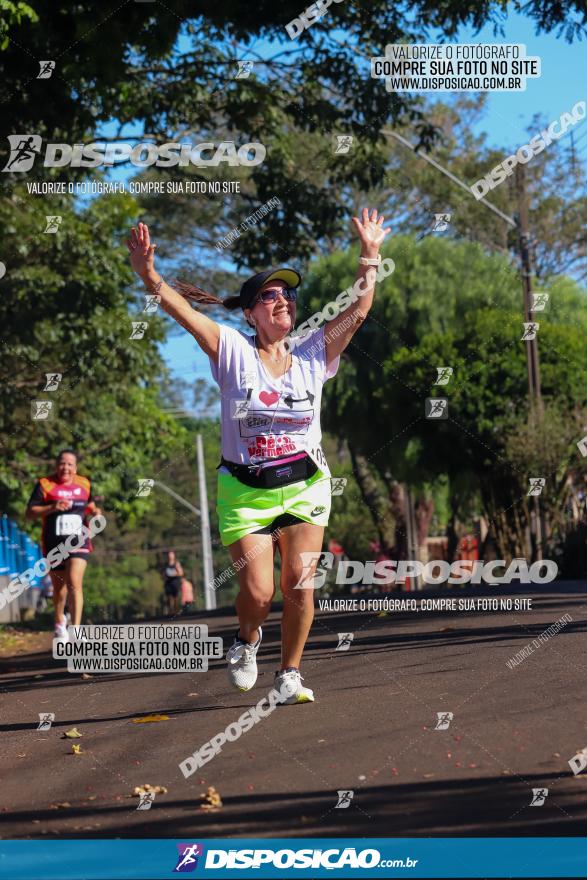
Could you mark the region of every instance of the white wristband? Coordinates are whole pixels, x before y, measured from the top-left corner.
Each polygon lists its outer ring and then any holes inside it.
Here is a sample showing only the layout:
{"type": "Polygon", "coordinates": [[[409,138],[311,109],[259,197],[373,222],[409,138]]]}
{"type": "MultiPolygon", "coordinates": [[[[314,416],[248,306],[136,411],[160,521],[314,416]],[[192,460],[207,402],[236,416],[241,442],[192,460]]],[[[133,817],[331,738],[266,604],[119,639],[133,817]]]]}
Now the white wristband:
{"type": "Polygon", "coordinates": [[[361,256],[359,259],[359,263],[363,265],[372,266],[378,266],[381,262],[381,256],[380,254],[375,258],[368,258],[361,256]]]}

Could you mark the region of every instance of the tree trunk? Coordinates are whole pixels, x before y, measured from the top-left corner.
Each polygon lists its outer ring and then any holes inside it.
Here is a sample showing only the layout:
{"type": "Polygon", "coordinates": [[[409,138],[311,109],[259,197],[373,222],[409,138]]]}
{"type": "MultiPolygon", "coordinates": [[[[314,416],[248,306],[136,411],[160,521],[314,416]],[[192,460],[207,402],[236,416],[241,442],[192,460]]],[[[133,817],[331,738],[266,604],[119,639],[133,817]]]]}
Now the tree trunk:
{"type": "Polygon", "coordinates": [[[428,562],[428,551],[427,540],[429,533],[429,527],[434,511],[434,503],[432,499],[427,499],[423,496],[420,496],[415,505],[415,514],[417,533],[418,552],[419,560],[425,564],[428,562]]]}
{"type": "Polygon", "coordinates": [[[447,558],[450,564],[455,560],[460,537],[459,531],[458,506],[457,496],[451,495],[449,499],[450,515],[447,525],[447,558]]]}
{"type": "Polygon", "coordinates": [[[396,480],[393,480],[390,487],[390,498],[391,506],[395,519],[395,551],[394,558],[405,561],[408,557],[407,524],[406,519],[406,494],[404,486],[396,480]]]}
{"type": "Polygon", "coordinates": [[[362,498],[370,513],[377,532],[381,550],[385,554],[391,556],[394,544],[395,530],[395,521],[388,501],[380,490],[370,468],[368,461],[365,456],[355,451],[352,445],[348,443],[354,473],[362,498]]]}

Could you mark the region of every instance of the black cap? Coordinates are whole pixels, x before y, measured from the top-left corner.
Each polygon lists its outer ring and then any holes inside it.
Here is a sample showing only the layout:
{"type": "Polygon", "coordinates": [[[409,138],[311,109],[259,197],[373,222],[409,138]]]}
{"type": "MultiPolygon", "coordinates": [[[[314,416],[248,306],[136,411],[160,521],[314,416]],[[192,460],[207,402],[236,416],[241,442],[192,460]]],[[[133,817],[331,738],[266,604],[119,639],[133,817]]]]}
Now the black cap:
{"type": "Polygon", "coordinates": [[[276,269],[270,269],[253,276],[246,281],[242,286],[239,294],[240,304],[243,310],[250,307],[255,297],[263,285],[268,281],[278,280],[284,282],[288,288],[297,288],[301,282],[301,277],[297,271],[289,268],[280,268],[276,269]]]}

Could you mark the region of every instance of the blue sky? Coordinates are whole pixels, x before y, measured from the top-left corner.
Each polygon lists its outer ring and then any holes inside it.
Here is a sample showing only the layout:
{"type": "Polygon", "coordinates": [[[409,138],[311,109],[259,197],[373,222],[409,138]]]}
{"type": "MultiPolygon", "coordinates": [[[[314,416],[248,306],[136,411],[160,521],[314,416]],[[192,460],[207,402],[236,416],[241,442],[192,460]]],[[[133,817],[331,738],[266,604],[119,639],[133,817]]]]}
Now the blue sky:
{"type": "MultiPolygon", "coordinates": [[[[527,80],[526,92],[515,93],[494,93],[490,95],[486,114],[476,127],[478,132],[487,131],[489,145],[504,149],[517,147],[527,142],[527,130],[535,114],[540,113],[549,121],[558,118],[562,112],[570,110],[578,100],[587,100],[586,49],[585,43],[575,42],[571,45],[552,34],[535,35],[533,22],[521,15],[510,15],[504,25],[505,37],[496,39],[490,26],[475,35],[468,29],[463,28],[454,42],[499,43],[524,43],[529,56],[539,55],[542,60],[541,78],[527,80]]],[[[162,348],[165,359],[174,373],[191,383],[200,377],[209,378],[208,361],[188,334],[182,332],[171,336],[162,348]]],[[[587,119],[574,127],[579,161],[587,162],[587,119]]],[[[261,54],[270,47],[266,44],[256,43],[255,50],[261,54]]],[[[383,54],[383,47],[368,47],[375,54],[383,54]]],[[[445,100],[450,96],[443,92],[438,99],[445,100]]],[[[118,172],[117,177],[129,174],[118,172]]]]}
{"type": "MultiPolygon", "coordinates": [[[[542,60],[541,77],[527,80],[526,92],[516,93],[497,92],[490,95],[487,114],[477,128],[488,132],[490,145],[516,147],[525,143],[523,138],[534,114],[541,113],[550,121],[560,116],[561,112],[570,110],[578,100],[587,100],[587,47],[585,42],[575,42],[571,45],[552,34],[535,35],[533,22],[521,15],[509,16],[505,26],[505,40],[493,39],[491,28],[486,28],[476,37],[464,29],[457,42],[504,42],[525,44],[527,55],[540,56],[542,60]]],[[[575,127],[575,133],[578,139],[587,132],[587,120],[575,127]]],[[[583,160],[587,159],[587,134],[577,148],[583,151],[583,160]]]]}

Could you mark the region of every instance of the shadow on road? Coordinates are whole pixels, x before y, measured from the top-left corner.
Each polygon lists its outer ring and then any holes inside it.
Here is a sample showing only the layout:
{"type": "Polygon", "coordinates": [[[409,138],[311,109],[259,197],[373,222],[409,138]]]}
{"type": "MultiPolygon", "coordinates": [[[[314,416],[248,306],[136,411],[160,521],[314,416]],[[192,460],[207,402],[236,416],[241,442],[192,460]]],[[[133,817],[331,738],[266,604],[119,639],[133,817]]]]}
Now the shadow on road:
{"type": "Polygon", "coordinates": [[[40,829],[72,838],[129,837],[246,836],[283,837],[363,836],[371,837],[424,836],[571,836],[583,834],[587,817],[587,804],[580,789],[570,791],[566,779],[561,780],[558,772],[525,777],[521,786],[518,776],[476,779],[428,781],[410,784],[368,785],[356,791],[349,809],[335,809],[336,797],[332,790],[286,794],[279,791],[225,798],[223,808],[213,812],[201,811],[199,798],[171,799],[161,796],[149,811],[139,812],[128,804],[92,805],[74,804],[64,810],[40,809],[20,811],[2,815],[0,825],[4,824],[3,837],[10,837],[13,827],[20,837],[27,828],[30,837],[38,837],[40,829]],[[529,807],[533,787],[549,787],[549,794],[543,807],[529,807]],[[40,825],[31,826],[32,819],[40,820],[40,825]],[[92,830],[88,821],[100,826],[92,830]]]}

